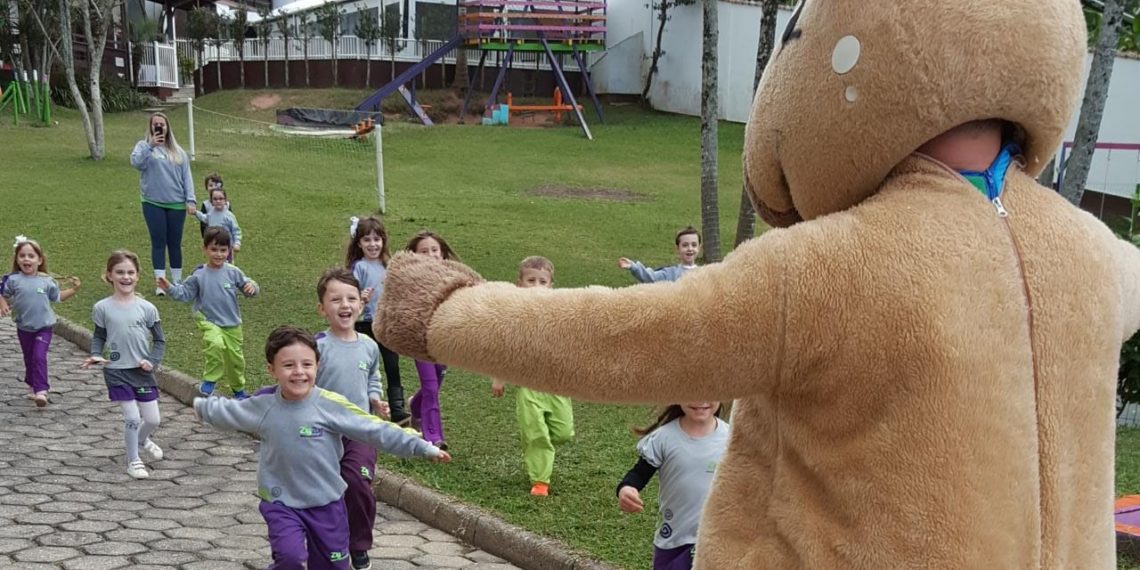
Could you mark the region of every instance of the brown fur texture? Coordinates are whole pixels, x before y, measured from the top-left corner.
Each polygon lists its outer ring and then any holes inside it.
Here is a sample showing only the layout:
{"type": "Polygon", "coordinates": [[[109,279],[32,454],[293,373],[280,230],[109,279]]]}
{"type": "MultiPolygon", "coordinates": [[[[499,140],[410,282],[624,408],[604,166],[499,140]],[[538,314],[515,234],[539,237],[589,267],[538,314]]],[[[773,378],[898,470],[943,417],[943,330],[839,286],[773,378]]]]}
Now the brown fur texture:
{"type": "Polygon", "coordinates": [[[746,173],[763,213],[798,224],[764,233],[717,263],[690,272],[677,282],[623,288],[525,289],[495,282],[424,296],[418,277],[391,267],[381,304],[416,305],[410,327],[428,326],[426,332],[381,338],[398,351],[425,348],[432,359],[528,387],[594,401],[660,403],[738,398],[729,450],[720,466],[702,520],[696,565],[699,570],[751,570],[761,568],[1113,568],[1113,392],[1121,343],[1140,327],[1140,251],[1031,178],[1053,149],[1076,102],[1084,47],[1083,19],[1075,0],[857,2],[808,0],[798,23],[802,34],[783,47],[766,73],[747,134],[746,173]],[[1026,172],[1011,168],[1003,196],[1008,218],[961,176],[933,159],[912,152],[924,142],[962,122],[991,116],[1017,123],[1027,135],[1026,172]],[[855,34],[863,41],[860,60],[848,74],[835,75],[829,52],[841,36],[855,34]],[[423,299],[446,298],[429,318],[423,299]],[[853,104],[842,98],[847,84],[860,87],[853,104]]]}
{"type": "Polygon", "coordinates": [[[404,355],[423,360],[433,360],[428,353],[426,335],[431,318],[436,308],[458,289],[475,285],[482,282],[482,277],[466,266],[457,262],[436,260],[409,252],[398,252],[390,260],[387,268],[389,272],[373,323],[373,334],[386,346],[404,355]],[[392,301],[389,291],[400,291],[400,302],[392,301]]]}

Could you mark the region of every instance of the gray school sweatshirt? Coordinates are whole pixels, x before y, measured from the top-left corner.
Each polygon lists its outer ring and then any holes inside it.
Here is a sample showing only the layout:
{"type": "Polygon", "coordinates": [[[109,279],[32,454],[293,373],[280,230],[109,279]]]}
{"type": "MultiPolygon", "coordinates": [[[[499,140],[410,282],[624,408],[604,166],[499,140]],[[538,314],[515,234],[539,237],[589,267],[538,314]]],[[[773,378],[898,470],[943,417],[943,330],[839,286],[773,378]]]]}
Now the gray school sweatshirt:
{"type": "Polygon", "coordinates": [[[380,353],[377,343],[363,334],[356,333],[357,341],[345,341],[336,337],[327,330],[315,336],[320,358],[316,378],[316,386],[338,393],[357,406],[366,411],[370,409],[369,399],[383,400],[383,393],[378,370],[380,359],[380,353]]]}
{"type": "Polygon", "coordinates": [[[56,317],[50,305],[53,302],[59,302],[61,291],[55,280],[46,274],[26,275],[20,272],[15,272],[0,279],[0,295],[7,299],[13,311],[13,317],[18,329],[27,332],[32,332],[53,326],[56,321],[56,317]]]}
{"type": "Polygon", "coordinates": [[[239,268],[227,263],[221,268],[215,269],[205,265],[198,266],[189,278],[182,283],[171,287],[168,292],[171,298],[180,301],[193,301],[193,310],[202,313],[209,322],[220,327],[238,327],[242,322],[237,300],[237,294],[245,295],[242,289],[247,282],[254,283],[255,293],[246,297],[252,297],[259,292],[257,284],[246,277],[239,268]]]}
{"type": "Polygon", "coordinates": [[[163,145],[152,146],[145,140],[141,140],[135,146],[130,156],[130,164],[140,172],[140,187],[142,200],[162,204],[184,203],[188,205],[194,205],[196,201],[190,167],[190,161],[185,152],[180,153],[181,165],[175,162],[171,152],[163,145]]]}
{"type": "Polygon", "coordinates": [[[383,292],[384,282],[386,278],[386,267],[379,261],[370,261],[366,259],[360,259],[353,263],[352,270],[359,284],[361,291],[368,288],[374,289],[362,312],[361,320],[372,321],[375,314],[379,299],[383,292]]]}
{"type": "Polygon", "coordinates": [[[639,261],[634,261],[630,266],[629,270],[635,279],[642,283],[650,283],[668,281],[676,281],[686,272],[696,268],[696,266],[684,266],[679,264],[656,269],[652,269],[647,267],[639,261]]]}
{"type": "Polygon", "coordinates": [[[240,246],[242,239],[241,229],[235,217],[227,206],[221,210],[216,210],[211,206],[208,211],[200,210],[196,212],[195,216],[200,222],[205,223],[207,227],[212,227],[216,226],[224,228],[230,233],[233,246],[240,246]]]}
{"type": "Polygon", "coordinates": [[[406,432],[394,424],[370,415],[334,392],[314,387],[304,400],[286,400],[277,391],[243,400],[215,397],[194,399],[194,411],[204,422],[218,428],[257,434],[261,439],[258,466],[258,495],[264,500],[299,509],[318,507],[334,502],[343,496],[346,486],[340,475],[340,461],[343,453],[342,436],[371,445],[380,450],[402,457],[422,456],[435,459],[441,451],[416,434],[406,432]]]}

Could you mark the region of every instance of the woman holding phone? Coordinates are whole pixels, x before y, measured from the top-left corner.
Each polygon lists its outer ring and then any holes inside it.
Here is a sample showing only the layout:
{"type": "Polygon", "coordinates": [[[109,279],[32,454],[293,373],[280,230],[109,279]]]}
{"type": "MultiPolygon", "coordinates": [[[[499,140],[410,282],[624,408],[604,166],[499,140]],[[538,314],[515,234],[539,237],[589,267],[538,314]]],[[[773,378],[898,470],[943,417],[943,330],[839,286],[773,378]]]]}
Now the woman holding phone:
{"type": "MultiPolygon", "coordinates": [[[[181,245],[186,216],[196,214],[196,201],[188,157],[185,151],[178,145],[170,128],[168,119],[164,113],[155,113],[150,116],[145,137],[137,143],[130,157],[131,165],[140,171],[140,181],[142,210],[151,242],[151,257],[156,283],[159,277],[165,277],[166,259],[168,251],[172,283],[180,283],[182,279],[182,252],[181,245]]],[[[156,287],[156,295],[164,295],[165,291],[156,287]]]]}

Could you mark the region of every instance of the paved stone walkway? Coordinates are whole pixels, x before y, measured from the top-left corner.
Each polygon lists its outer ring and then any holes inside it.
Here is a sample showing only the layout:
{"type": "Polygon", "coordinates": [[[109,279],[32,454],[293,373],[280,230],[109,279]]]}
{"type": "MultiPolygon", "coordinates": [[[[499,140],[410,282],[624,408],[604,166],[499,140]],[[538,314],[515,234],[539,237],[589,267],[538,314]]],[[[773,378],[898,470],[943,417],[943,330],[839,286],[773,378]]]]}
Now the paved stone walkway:
{"type": "MultiPolygon", "coordinates": [[[[151,478],[137,481],[126,476],[120,411],[108,399],[100,371],[79,369],[84,353],[57,336],[50,351],[51,405],[40,411],[26,398],[22,358],[12,320],[0,319],[0,462],[0,569],[132,570],[230,570],[266,568],[270,560],[266,528],[258,512],[255,492],[256,444],[249,437],[217,431],[198,422],[189,408],[165,394],[160,404],[162,423],[153,438],[165,451],[165,460],[149,463],[151,478]]],[[[500,559],[478,550],[391,507],[380,504],[375,545],[371,553],[375,570],[398,570],[414,568],[466,568],[470,570],[519,570],[500,559]]]]}

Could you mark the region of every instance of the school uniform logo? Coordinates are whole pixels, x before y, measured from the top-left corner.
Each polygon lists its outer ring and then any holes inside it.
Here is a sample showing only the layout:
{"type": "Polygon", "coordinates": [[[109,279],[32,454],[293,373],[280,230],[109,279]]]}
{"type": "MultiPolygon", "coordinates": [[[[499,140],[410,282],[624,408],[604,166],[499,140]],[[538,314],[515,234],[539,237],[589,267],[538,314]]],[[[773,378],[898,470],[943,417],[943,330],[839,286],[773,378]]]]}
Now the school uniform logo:
{"type": "Polygon", "coordinates": [[[40,287],[37,287],[35,292],[38,294],[42,295],[46,293],[45,292],[44,288],[40,287]]]}
{"type": "Polygon", "coordinates": [[[706,473],[714,473],[718,464],[717,462],[713,461],[709,461],[706,466],[706,473]]]}
{"type": "Polygon", "coordinates": [[[358,362],[358,369],[363,370],[368,370],[369,367],[367,362],[362,360],[358,362]]]}
{"type": "Polygon", "coordinates": [[[331,552],[329,558],[331,562],[339,562],[347,559],[348,557],[347,553],[334,551],[335,552],[331,552]]]}
{"type": "Polygon", "coordinates": [[[659,533],[662,538],[667,540],[673,534],[673,530],[670,524],[666,523],[662,525],[659,533]]]}
{"type": "Polygon", "coordinates": [[[309,426],[301,426],[299,429],[299,436],[302,438],[317,438],[323,436],[323,429],[319,427],[309,426]]]}

